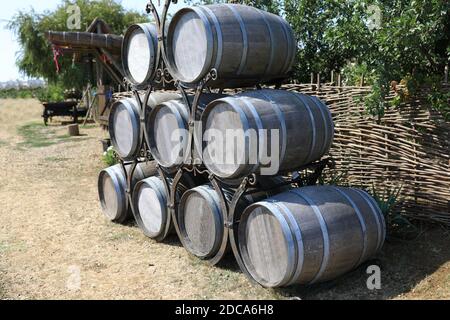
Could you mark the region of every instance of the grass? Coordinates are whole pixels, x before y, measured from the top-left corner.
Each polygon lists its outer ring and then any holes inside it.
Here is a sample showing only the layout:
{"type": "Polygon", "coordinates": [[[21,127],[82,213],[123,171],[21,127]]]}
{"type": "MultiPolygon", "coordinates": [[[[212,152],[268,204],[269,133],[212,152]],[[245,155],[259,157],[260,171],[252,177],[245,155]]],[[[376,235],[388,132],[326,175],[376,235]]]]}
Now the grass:
{"type": "Polygon", "coordinates": [[[0,141],[0,147],[7,146],[8,144],[8,142],[1,140],[0,141]]]}
{"type": "Polygon", "coordinates": [[[65,142],[74,141],[84,141],[90,138],[80,138],[72,137],[67,134],[61,135],[57,135],[55,129],[47,127],[43,124],[39,122],[32,122],[21,126],[20,125],[17,129],[18,134],[22,137],[24,141],[18,144],[18,148],[22,150],[25,148],[40,148],[49,146],[65,142]]]}

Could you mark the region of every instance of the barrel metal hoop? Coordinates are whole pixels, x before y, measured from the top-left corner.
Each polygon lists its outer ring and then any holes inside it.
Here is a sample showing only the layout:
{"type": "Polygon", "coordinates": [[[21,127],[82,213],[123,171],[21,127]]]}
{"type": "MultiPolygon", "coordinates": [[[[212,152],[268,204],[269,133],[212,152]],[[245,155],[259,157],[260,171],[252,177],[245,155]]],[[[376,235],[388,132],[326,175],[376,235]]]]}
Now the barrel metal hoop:
{"type": "Polygon", "coordinates": [[[330,242],[327,225],[325,219],[324,219],[320,210],[309,197],[299,190],[295,189],[289,190],[289,192],[305,200],[309,204],[317,218],[322,232],[323,240],[323,256],[321,264],[319,271],[310,283],[313,284],[317,282],[321,277],[327,268],[330,255],[330,242]]]}
{"type": "Polygon", "coordinates": [[[153,64],[149,69],[146,78],[146,80],[151,80],[152,77],[155,73],[155,69],[157,68],[159,61],[157,61],[157,56],[158,46],[157,44],[155,49],[154,37],[150,29],[155,27],[154,31],[156,35],[157,36],[158,36],[158,32],[157,27],[153,24],[139,24],[140,28],[141,27],[150,43],[149,46],[151,58],[153,62],[153,64]]]}
{"type": "Polygon", "coordinates": [[[269,32],[270,44],[270,56],[269,63],[268,63],[264,72],[264,76],[267,76],[268,72],[272,68],[274,61],[275,50],[274,43],[274,38],[272,29],[265,12],[259,9],[252,7],[252,8],[260,14],[263,19],[263,20],[267,27],[269,32]]]}
{"type": "Polygon", "coordinates": [[[373,201],[372,197],[369,196],[366,192],[356,189],[355,189],[366,201],[369,205],[375,218],[375,219],[377,226],[377,247],[376,251],[378,252],[381,248],[383,244],[385,237],[385,224],[383,215],[381,211],[378,207],[373,201]]]}
{"type": "MultiPolygon", "coordinates": [[[[330,134],[326,116],[323,108],[328,109],[320,100],[314,97],[309,97],[317,107],[320,111],[324,126],[324,139],[322,142],[321,155],[322,155],[328,152],[331,145],[330,141],[332,141],[333,140],[328,140],[330,134]]],[[[331,119],[331,123],[333,123],[332,117],[331,119]]]]}
{"type": "MultiPolygon", "coordinates": [[[[206,58],[206,62],[202,69],[201,73],[198,76],[193,82],[197,82],[204,78],[206,74],[210,71],[212,63],[213,55],[213,43],[218,39],[214,39],[212,29],[207,16],[205,14],[200,7],[192,7],[188,9],[196,13],[202,21],[205,29],[205,33],[207,37],[207,46],[206,50],[207,54],[206,58]]],[[[185,81],[187,79],[180,79],[181,81],[185,81]]]]}
{"type": "MultiPolygon", "coordinates": [[[[188,195],[196,193],[200,195],[210,204],[212,204],[212,211],[215,216],[214,223],[216,231],[221,230],[222,235],[218,240],[216,232],[216,236],[212,249],[212,253],[210,252],[205,254],[200,252],[193,248],[191,244],[191,240],[188,238],[185,225],[183,226],[179,226],[181,234],[183,237],[186,248],[192,253],[198,257],[202,259],[206,259],[211,258],[211,255],[215,256],[216,252],[220,250],[220,247],[223,240],[223,234],[224,228],[223,223],[225,220],[223,216],[220,220],[221,213],[221,209],[217,205],[216,200],[220,201],[220,199],[216,199],[211,195],[208,191],[211,187],[199,186],[199,187],[192,189],[187,192],[183,198],[182,203],[185,203],[188,195]]],[[[184,216],[181,220],[179,216],[178,221],[184,221],[184,216]]],[[[215,192],[215,191],[212,187],[211,189],[215,192]]]]}
{"type": "MultiPolygon", "coordinates": [[[[206,130],[206,123],[208,116],[210,112],[216,104],[222,102],[226,103],[238,114],[242,124],[244,133],[246,138],[248,137],[249,125],[249,121],[247,117],[240,106],[236,104],[236,99],[231,97],[227,97],[218,99],[208,105],[207,109],[203,112],[202,117],[203,130],[202,137],[203,137],[206,130]]],[[[213,163],[206,165],[211,172],[215,175],[220,178],[231,178],[226,176],[225,176],[217,170],[213,163]]],[[[249,139],[245,139],[245,150],[249,150],[249,145],[248,141],[249,139]]],[[[234,174],[240,174],[244,166],[241,165],[239,169],[234,174]]],[[[248,156],[247,151],[245,155],[246,157],[245,162],[248,163],[248,156]]],[[[202,148],[203,157],[206,154],[204,148],[202,148]]]]}
{"type": "Polygon", "coordinates": [[[274,202],[274,204],[281,208],[281,210],[285,212],[289,223],[291,224],[291,229],[294,233],[297,241],[297,257],[298,261],[296,263],[296,267],[294,268],[295,272],[290,280],[289,279],[288,285],[295,284],[298,280],[303,270],[305,258],[305,251],[303,239],[301,230],[300,226],[295,219],[292,213],[286,205],[281,202],[274,202]]]}
{"type": "Polygon", "coordinates": [[[157,197],[160,204],[163,204],[162,208],[167,208],[167,197],[165,194],[165,189],[163,181],[159,178],[154,177],[149,177],[139,182],[134,189],[133,194],[133,202],[132,202],[134,210],[135,217],[137,224],[142,223],[142,230],[147,230],[143,233],[151,238],[155,239],[164,232],[168,218],[169,213],[163,209],[162,212],[163,216],[162,216],[160,229],[155,233],[151,232],[143,227],[144,226],[138,206],[138,197],[139,193],[146,185],[152,189],[155,193],[157,197]],[[160,185],[154,181],[154,178],[159,180],[160,185]],[[164,194],[161,189],[161,188],[164,189],[164,194]]]}
{"type": "Polygon", "coordinates": [[[286,121],[285,117],[278,104],[273,100],[271,95],[266,91],[259,91],[259,94],[263,95],[271,104],[276,113],[278,118],[279,118],[280,124],[282,131],[283,137],[281,140],[282,144],[282,148],[280,156],[280,164],[282,164],[284,160],[286,155],[287,145],[287,137],[288,139],[287,132],[286,121]]]}
{"type": "MultiPolygon", "coordinates": [[[[255,121],[258,128],[258,143],[256,144],[258,155],[256,162],[252,167],[251,172],[257,171],[260,166],[260,162],[263,157],[263,150],[262,146],[267,145],[262,121],[254,105],[249,101],[243,97],[239,97],[238,99],[245,104],[251,113],[255,121]]],[[[249,143],[249,149],[247,150],[248,154],[248,160],[252,159],[251,158],[250,152],[254,150],[250,149],[251,143],[249,143]]],[[[248,135],[251,134],[247,131],[245,136],[250,138],[251,136],[248,135]]]]}
{"type": "Polygon", "coordinates": [[[241,222],[251,213],[253,209],[259,206],[267,208],[280,224],[284,236],[286,240],[288,254],[287,255],[287,270],[282,279],[277,283],[263,283],[262,278],[257,275],[254,267],[250,260],[247,248],[242,240],[241,236],[245,236],[245,233],[242,227],[239,227],[237,238],[241,238],[236,244],[238,252],[234,254],[239,254],[239,258],[242,262],[242,266],[244,273],[261,285],[275,287],[287,285],[291,279],[294,273],[294,269],[297,261],[296,256],[297,252],[292,233],[289,225],[284,216],[280,211],[278,207],[274,205],[274,201],[265,201],[254,204],[247,208],[242,215],[241,222]]]}
{"type": "Polygon", "coordinates": [[[280,17],[278,16],[279,21],[280,19],[280,25],[281,25],[286,38],[286,42],[288,45],[287,49],[288,53],[288,57],[286,57],[285,63],[282,69],[283,73],[287,73],[292,67],[294,63],[295,58],[295,54],[293,49],[294,43],[292,43],[294,39],[292,32],[293,31],[289,29],[291,28],[287,26],[285,21],[280,17]]]}
{"type": "MultiPolygon", "coordinates": [[[[116,174],[116,169],[113,167],[103,169],[99,177],[103,179],[100,179],[98,185],[100,193],[102,196],[100,196],[100,202],[103,210],[106,211],[106,206],[104,196],[104,177],[106,174],[111,179],[114,187],[114,190],[119,199],[119,203],[125,203],[122,201],[120,201],[120,198],[123,198],[123,185],[119,180],[116,174]]],[[[107,215],[110,220],[113,221],[117,220],[119,217],[119,209],[120,211],[119,207],[116,212],[114,217],[110,217],[109,214],[107,215]]]]}
{"type": "Polygon", "coordinates": [[[204,7],[201,7],[212,20],[214,24],[216,30],[217,36],[217,52],[216,59],[214,67],[214,69],[219,70],[221,64],[223,53],[223,36],[221,27],[218,18],[210,8],[206,6],[202,6],[204,7]]]}
{"type": "Polygon", "coordinates": [[[226,6],[232,11],[238,22],[240,26],[241,34],[242,32],[243,48],[243,52],[238,70],[236,74],[241,75],[246,65],[248,53],[248,37],[247,32],[244,21],[243,20],[235,6],[231,4],[223,4],[226,6]]]}
{"type": "MultiPolygon", "coordinates": [[[[114,187],[115,191],[119,198],[119,201],[122,205],[123,212],[124,212],[128,209],[123,204],[125,204],[127,199],[126,200],[126,195],[124,199],[124,195],[126,192],[127,186],[126,179],[126,172],[127,171],[123,172],[117,167],[112,167],[110,172],[107,168],[108,174],[113,182],[114,187]],[[121,198],[122,200],[121,202],[120,200],[121,198]]],[[[121,218],[119,212],[119,208],[113,221],[121,218]]]]}
{"type": "Polygon", "coordinates": [[[357,206],[355,202],[339,188],[334,186],[331,186],[332,189],[336,191],[340,194],[348,201],[355,211],[357,215],[362,231],[363,241],[363,249],[359,258],[357,262],[354,267],[355,267],[361,264],[364,259],[366,258],[368,238],[367,229],[364,218],[360,210],[357,206]]]}
{"type": "Polygon", "coordinates": [[[298,93],[292,92],[292,93],[297,99],[303,103],[309,115],[311,121],[312,131],[313,135],[311,141],[311,145],[307,156],[305,162],[307,163],[311,162],[312,154],[314,147],[316,144],[316,135],[317,135],[316,131],[315,122],[315,118],[313,113],[310,107],[307,102],[305,100],[303,95],[298,93]]]}

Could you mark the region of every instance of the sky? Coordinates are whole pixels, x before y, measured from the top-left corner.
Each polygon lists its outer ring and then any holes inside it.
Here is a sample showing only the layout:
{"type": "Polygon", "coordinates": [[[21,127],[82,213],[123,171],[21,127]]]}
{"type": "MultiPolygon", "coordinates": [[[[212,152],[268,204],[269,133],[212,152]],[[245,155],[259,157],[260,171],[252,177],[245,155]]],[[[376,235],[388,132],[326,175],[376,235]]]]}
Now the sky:
{"type": "MultiPolygon", "coordinates": [[[[34,8],[36,12],[42,13],[46,10],[54,10],[61,1],[61,0],[15,0],[11,1],[1,1],[0,20],[0,43],[3,49],[0,52],[0,82],[19,79],[26,79],[28,78],[20,74],[15,64],[16,58],[16,54],[20,49],[12,33],[5,28],[8,21],[10,21],[17,11],[22,10],[27,10],[34,8]]],[[[126,9],[132,9],[142,11],[144,12],[147,0],[122,0],[121,2],[126,9]]],[[[184,6],[185,6],[183,0],[179,0],[177,5],[172,4],[170,11],[172,14],[184,6]]],[[[158,5],[158,1],[154,0],[155,5],[158,5]]],[[[163,1],[165,0],[161,0],[161,9],[163,1]]]]}

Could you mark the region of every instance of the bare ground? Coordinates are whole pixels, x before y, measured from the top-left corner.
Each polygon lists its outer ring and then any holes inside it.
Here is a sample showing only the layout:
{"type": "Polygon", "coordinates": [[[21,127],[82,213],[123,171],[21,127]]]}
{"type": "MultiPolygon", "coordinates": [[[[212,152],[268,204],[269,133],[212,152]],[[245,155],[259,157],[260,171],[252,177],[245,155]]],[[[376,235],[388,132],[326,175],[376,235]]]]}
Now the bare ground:
{"type": "Polygon", "coordinates": [[[365,266],[335,281],[311,287],[298,287],[276,290],[267,290],[251,284],[238,269],[231,257],[219,267],[212,267],[188,255],[175,237],[162,245],[145,238],[134,225],[122,226],[106,222],[99,207],[96,186],[97,174],[102,169],[100,140],[106,133],[96,127],[81,128],[82,136],[77,138],[66,137],[67,128],[55,124],[46,128],[40,125],[41,106],[35,100],[0,100],[0,299],[281,299],[290,298],[317,299],[450,299],[450,232],[440,227],[430,227],[414,241],[389,241],[376,261],[382,268],[382,290],[367,290],[365,266]]]}

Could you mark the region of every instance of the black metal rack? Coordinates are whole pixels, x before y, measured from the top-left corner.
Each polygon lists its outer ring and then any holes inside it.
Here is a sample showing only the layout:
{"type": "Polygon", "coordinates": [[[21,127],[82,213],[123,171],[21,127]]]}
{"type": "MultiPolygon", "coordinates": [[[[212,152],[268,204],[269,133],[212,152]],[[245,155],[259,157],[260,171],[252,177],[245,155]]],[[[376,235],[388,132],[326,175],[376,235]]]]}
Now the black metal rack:
{"type": "MultiPolygon", "coordinates": [[[[188,144],[183,164],[178,167],[174,176],[169,174],[162,168],[158,166],[158,172],[163,180],[168,197],[167,205],[174,226],[180,241],[184,244],[184,240],[177,222],[179,200],[176,195],[181,179],[186,172],[195,176],[200,175],[207,177],[209,181],[220,197],[225,229],[219,252],[214,256],[206,259],[212,266],[220,262],[230,247],[242,271],[253,281],[243,262],[238,248],[237,229],[240,218],[236,210],[238,204],[242,197],[257,190],[270,191],[262,189],[259,185],[260,176],[253,174],[240,180],[232,186],[203,167],[200,159],[194,159],[194,128],[199,102],[203,94],[212,90],[208,86],[209,81],[217,79],[218,74],[215,69],[210,70],[206,77],[194,86],[184,84],[171,76],[167,68],[165,34],[165,26],[170,5],[178,0],[165,0],[164,7],[160,17],[155,6],[151,0],[147,5],[147,13],[152,14],[158,29],[158,48],[157,63],[159,67],[154,82],[149,84],[143,102],[137,90],[125,78],[141,108],[141,148],[140,157],[131,162],[132,168],[128,175],[125,166],[131,164],[120,160],[127,178],[127,194],[131,204],[132,191],[132,178],[137,165],[142,162],[154,160],[144,139],[145,117],[145,111],[149,98],[155,87],[166,87],[174,84],[180,93],[189,112],[189,129],[188,144]],[[234,192],[230,203],[224,193],[224,187],[228,188],[233,187],[234,192]],[[187,91],[194,92],[194,97],[191,104],[187,91]]],[[[301,186],[316,184],[324,169],[329,163],[329,158],[280,174],[288,177],[283,184],[301,186]]],[[[163,241],[169,233],[170,222],[168,222],[164,234],[156,241],[163,241]]],[[[261,89],[259,83],[255,89],[261,89]]],[[[274,189],[281,186],[273,186],[274,189]]]]}

